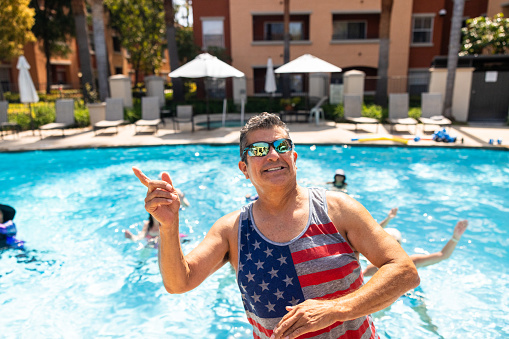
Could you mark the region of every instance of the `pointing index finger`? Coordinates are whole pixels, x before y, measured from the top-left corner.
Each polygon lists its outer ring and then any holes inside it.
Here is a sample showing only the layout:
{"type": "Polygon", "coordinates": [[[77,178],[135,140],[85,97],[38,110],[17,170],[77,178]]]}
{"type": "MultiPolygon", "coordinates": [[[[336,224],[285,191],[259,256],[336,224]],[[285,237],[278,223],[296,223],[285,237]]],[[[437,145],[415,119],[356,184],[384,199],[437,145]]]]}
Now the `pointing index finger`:
{"type": "Polygon", "coordinates": [[[134,173],[139,180],[144,186],[148,187],[150,181],[151,181],[141,170],[134,166],[133,165],[132,169],[134,173]]]}

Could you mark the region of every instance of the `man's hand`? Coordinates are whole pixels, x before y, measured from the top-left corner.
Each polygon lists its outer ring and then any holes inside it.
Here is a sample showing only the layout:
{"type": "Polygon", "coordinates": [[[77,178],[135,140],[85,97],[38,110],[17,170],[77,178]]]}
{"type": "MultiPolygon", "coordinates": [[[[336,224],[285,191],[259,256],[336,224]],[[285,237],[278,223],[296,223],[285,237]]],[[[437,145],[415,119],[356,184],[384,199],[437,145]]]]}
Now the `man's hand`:
{"type": "Polygon", "coordinates": [[[139,169],[135,167],[132,167],[134,173],[143,185],[148,188],[147,195],[145,199],[145,208],[154,218],[160,222],[162,228],[168,227],[169,225],[174,224],[178,227],[178,214],[180,206],[180,201],[176,190],[168,173],[164,172],[162,174],[162,180],[151,180],[139,169]]]}
{"type": "Polygon", "coordinates": [[[289,312],[281,320],[275,328],[271,339],[278,339],[285,338],[292,339],[309,332],[314,332],[331,325],[338,321],[334,316],[335,314],[334,309],[338,301],[326,300],[321,301],[317,300],[309,299],[298,305],[292,307],[288,305],[286,308],[289,312]]]}

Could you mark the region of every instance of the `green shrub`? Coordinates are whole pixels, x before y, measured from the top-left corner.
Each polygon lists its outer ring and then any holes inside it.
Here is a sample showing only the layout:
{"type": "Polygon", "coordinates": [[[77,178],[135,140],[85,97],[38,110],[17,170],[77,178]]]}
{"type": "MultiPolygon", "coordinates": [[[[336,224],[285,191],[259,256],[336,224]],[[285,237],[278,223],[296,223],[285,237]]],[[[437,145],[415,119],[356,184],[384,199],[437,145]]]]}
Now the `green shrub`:
{"type": "Polygon", "coordinates": [[[368,105],[363,104],[362,111],[362,116],[372,118],[374,118],[380,121],[382,121],[381,120],[383,116],[383,111],[381,106],[372,104],[368,105]]]}
{"type": "Polygon", "coordinates": [[[90,125],[90,121],[88,108],[86,106],[83,100],[75,100],[75,112],[74,112],[76,124],[80,127],[84,127],[90,125]]]}
{"type": "Polygon", "coordinates": [[[408,112],[409,117],[416,119],[420,118],[421,116],[421,108],[419,107],[413,107],[409,109],[409,114],[408,112]]]}

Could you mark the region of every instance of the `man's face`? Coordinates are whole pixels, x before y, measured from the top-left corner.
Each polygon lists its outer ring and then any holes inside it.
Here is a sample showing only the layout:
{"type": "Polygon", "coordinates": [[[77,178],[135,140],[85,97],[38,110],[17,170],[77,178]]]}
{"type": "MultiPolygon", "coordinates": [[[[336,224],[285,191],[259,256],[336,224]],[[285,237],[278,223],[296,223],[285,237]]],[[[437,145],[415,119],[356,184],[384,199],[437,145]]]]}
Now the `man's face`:
{"type": "MultiPolygon", "coordinates": [[[[269,154],[259,157],[247,155],[246,162],[240,161],[239,168],[244,174],[247,180],[249,178],[255,187],[269,185],[281,185],[290,183],[296,181],[296,169],[295,162],[297,158],[297,153],[293,151],[282,153],[277,153],[273,146],[270,146],[269,154]]],[[[279,127],[274,127],[276,128],[255,130],[247,134],[247,145],[257,142],[273,142],[279,139],[288,138],[286,131],[279,127]]]]}

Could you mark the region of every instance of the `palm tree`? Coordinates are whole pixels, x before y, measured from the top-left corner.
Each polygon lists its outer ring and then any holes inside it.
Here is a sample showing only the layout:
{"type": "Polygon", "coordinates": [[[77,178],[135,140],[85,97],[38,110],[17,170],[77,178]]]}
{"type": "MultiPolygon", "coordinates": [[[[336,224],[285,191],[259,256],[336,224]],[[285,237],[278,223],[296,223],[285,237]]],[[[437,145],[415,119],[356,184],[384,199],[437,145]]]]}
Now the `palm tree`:
{"type": "Polygon", "coordinates": [[[464,0],[454,0],[452,21],[451,26],[449,42],[449,46],[447,64],[447,68],[446,91],[444,101],[444,110],[443,115],[448,118],[453,118],[452,113],[452,101],[455,77],[460,46],[460,35],[461,31],[464,6],[464,0]]]}
{"type": "Polygon", "coordinates": [[[93,0],[92,5],[93,28],[94,34],[94,41],[96,62],[97,66],[98,78],[99,96],[101,101],[105,101],[109,95],[108,82],[108,66],[107,53],[104,28],[104,9],[102,0],[93,0]]]}
{"type": "Polygon", "coordinates": [[[381,8],[380,25],[379,27],[380,35],[379,58],[378,63],[378,77],[375,98],[375,103],[384,107],[387,107],[388,75],[389,60],[390,40],[390,27],[393,4],[393,0],[382,0],[381,8]]]}
{"type": "MultiPolygon", "coordinates": [[[[165,19],[166,31],[166,36],[170,61],[170,66],[172,71],[176,69],[180,66],[177,46],[176,39],[176,30],[175,25],[173,4],[172,0],[164,0],[165,19]]],[[[172,78],[173,90],[173,99],[176,101],[184,101],[184,94],[183,83],[180,78],[172,78]]]]}
{"type": "MultiPolygon", "coordinates": [[[[290,0],[284,0],[284,59],[284,65],[290,61],[290,35],[289,31],[290,19],[290,9],[289,11],[290,4],[290,0]]],[[[282,75],[283,83],[282,90],[282,94],[284,98],[289,98],[291,94],[290,82],[290,78],[289,74],[285,73],[282,75]]]]}
{"type": "Polygon", "coordinates": [[[76,36],[80,65],[80,70],[82,75],[81,80],[81,85],[83,89],[85,102],[89,100],[89,96],[86,90],[86,83],[91,87],[88,88],[94,89],[94,79],[92,69],[87,26],[85,4],[85,0],[72,0],[71,3],[72,12],[73,12],[76,30],[76,36]]]}

